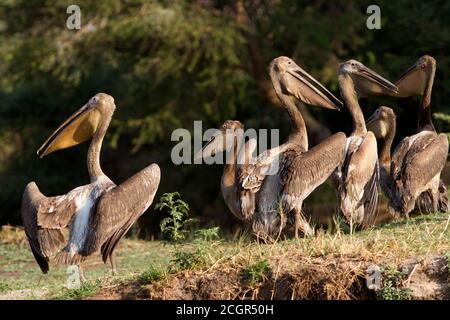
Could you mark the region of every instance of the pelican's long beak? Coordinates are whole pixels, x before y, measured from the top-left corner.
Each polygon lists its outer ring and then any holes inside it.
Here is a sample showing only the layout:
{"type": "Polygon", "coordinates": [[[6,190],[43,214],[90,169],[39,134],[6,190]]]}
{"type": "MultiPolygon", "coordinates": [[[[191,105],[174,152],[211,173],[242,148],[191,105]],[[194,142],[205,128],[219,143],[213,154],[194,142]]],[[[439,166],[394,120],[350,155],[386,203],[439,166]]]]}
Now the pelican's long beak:
{"type": "Polygon", "coordinates": [[[397,97],[407,97],[421,94],[425,88],[425,86],[427,79],[427,75],[421,67],[421,63],[422,62],[418,61],[411,66],[405,71],[402,74],[397,81],[396,84],[398,86],[399,90],[397,97]]]}
{"type": "Polygon", "coordinates": [[[71,147],[79,144],[90,139],[96,130],[100,121],[101,115],[99,111],[95,108],[97,104],[92,104],[88,103],[82,107],[71,116],[50,135],[37,152],[38,156],[41,158],[55,151],[71,147]]]}
{"type": "Polygon", "coordinates": [[[412,73],[417,71],[420,70],[420,64],[418,61],[415,63],[402,73],[396,83],[397,86],[398,84],[412,73]]]}
{"type": "Polygon", "coordinates": [[[203,147],[202,149],[198,151],[194,157],[194,159],[199,159],[211,157],[218,153],[223,151],[224,150],[225,140],[225,133],[221,130],[217,130],[217,131],[209,140],[203,147]]]}
{"type": "Polygon", "coordinates": [[[360,66],[356,72],[356,74],[360,76],[365,79],[369,80],[372,84],[365,86],[365,88],[368,94],[378,94],[383,93],[386,89],[388,94],[396,94],[398,91],[398,87],[374,71],[369,68],[365,66],[360,66]]]}
{"type": "Polygon", "coordinates": [[[369,126],[374,122],[379,119],[379,112],[378,114],[376,109],[375,111],[366,121],[366,126],[369,126]]]}
{"type": "Polygon", "coordinates": [[[318,81],[297,65],[294,64],[294,66],[288,69],[287,73],[294,77],[298,81],[297,88],[288,88],[288,90],[293,92],[296,97],[304,103],[321,107],[329,109],[339,110],[344,104],[326,88],[318,81]]]}

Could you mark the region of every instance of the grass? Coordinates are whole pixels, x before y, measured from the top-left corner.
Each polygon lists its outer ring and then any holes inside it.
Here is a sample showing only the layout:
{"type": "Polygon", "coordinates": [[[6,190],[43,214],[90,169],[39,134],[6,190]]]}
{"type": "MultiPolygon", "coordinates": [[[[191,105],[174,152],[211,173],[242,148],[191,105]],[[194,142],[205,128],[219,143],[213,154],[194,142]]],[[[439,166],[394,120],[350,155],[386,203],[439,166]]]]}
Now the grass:
{"type": "Polygon", "coordinates": [[[81,288],[73,289],[63,289],[61,293],[52,298],[54,299],[59,300],[70,300],[81,299],[89,297],[94,295],[100,291],[101,287],[102,284],[100,280],[95,280],[97,281],[91,281],[82,283],[80,287],[81,288]]]}
{"type": "MultiPolygon", "coordinates": [[[[46,275],[42,274],[33,257],[28,245],[25,241],[5,243],[0,244],[0,277],[2,285],[6,286],[7,290],[0,292],[0,299],[7,294],[6,298],[50,298],[66,293],[66,284],[68,276],[67,268],[63,266],[55,266],[51,265],[50,272],[46,275]],[[25,297],[20,292],[25,290],[27,291],[25,297]]],[[[98,255],[87,261],[84,270],[85,275],[89,282],[100,278],[102,285],[106,286],[124,282],[135,278],[142,273],[146,271],[151,263],[157,263],[158,265],[167,266],[171,258],[170,252],[167,252],[164,245],[160,242],[152,242],[148,241],[123,239],[120,243],[117,254],[119,274],[112,277],[109,265],[103,263],[98,255]]],[[[23,238],[23,230],[19,235],[23,238]]],[[[3,239],[2,233],[0,233],[0,239],[3,239]]]]}
{"type": "Polygon", "coordinates": [[[244,275],[246,279],[250,285],[254,285],[259,283],[262,282],[267,279],[267,276],[271,269],[267,260],[260,260],[244,269],[244,275]]]}
{"type": "MultiPolygon", "coordinates": [[[[306,269],[309,265],[308,262],[317,259],[325,261],[355,258],[366,261],[375,261],[381,265],[385,262],[394,265],[414,256],[439,255],[450,255],[450,227],[446,223],[450,214],[433,214],[373,227],[367,230],[351,235],[342,231],[334,232],[320,230],[316,237],[311,238],[287,240],[272,244],[262,244],[254,242],[250,237],[242,237],[236,240],[203,241],[201,245],[193,241],[176,245],[176,250],[165,242],[123,239],[118,246],[117,253],[119,275],[111,276],[109,265],[103,265],[98,255],[87,261],[84,270],[88,282],[81,288],[74,291],[65,288],[68,275],[65,267],[52,266],[48,275],[42,275],[24,238],[22,230],[7,228],[0,233],[0,298],[48,299],[52,298],[65,299],[80,299],[95,295],[105,289],[139,279],[140,283],[152,283],[165,278],[170,273],[181,273],[186,269],[200,269],[206,271],[215,268],[222,270],[232,266],[244,271],[251,283],[260,282],[270,271],[276,274],[281,266],[285,269],[294,268],[300,260],[306,269]]],[[[401,293],[386,291],[385,298],[402,298],[401,293]]]]}
{"type": "Polygon", "coordinates": [[[151,264],[148,268],[147,270],[146,270],[137,277],[138,282],[143,285],[149,284],[160,280],[164,277],[164,272],[159,268],[151,264]]]}

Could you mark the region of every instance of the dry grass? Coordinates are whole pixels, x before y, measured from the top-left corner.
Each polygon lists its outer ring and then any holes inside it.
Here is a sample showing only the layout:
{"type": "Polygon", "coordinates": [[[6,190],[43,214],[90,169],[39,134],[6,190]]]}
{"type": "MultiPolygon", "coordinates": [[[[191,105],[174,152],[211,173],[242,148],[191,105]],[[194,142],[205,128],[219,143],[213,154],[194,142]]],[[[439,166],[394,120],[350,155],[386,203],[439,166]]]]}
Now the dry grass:
{"type": "Polygon", "coordinates": [[[0,245],[5,245],[9,244],[22,245],[27,243],[27,239],[26,239],[24,231],[22,227],[17,227],[6,225],[0,227],[0,245]]]}
{"type": "Polygon", "coordinates": [[[329,233],[321,229],[314,238],[281,241],[273,244],[259,244],[244,238],[234,243],[226,243],[216,248],[209,257],[209,266],[200,270],[182,271],[148,287],[147,297],[154,299],[338,299],[358,299],[375,298],[375,293],[368,290],[365,284],[368,267],[373,264],[398,268],[414,257],[421,263],[428,260],[436,262],[440,265],[447,263],[443,257],[450,252],[449,214],[437,214],[406,220],[401,220],[350,235],[340,231],[329,233]],[[269,267],[266,281],[258,283],[249,283],[244,277],[246,270],[262,261],[268,261],[269,267]]]}
{"type": "MultiPolygon", "coordinates": [[[[366,299],[376,296],[365,287],[366,269],[373,264],[398,268],[414,257],[424,266],[415,270],[424,270],[431,261],[446,265],[449,261],[442,258],[450,254],[450,214],[435,214],[406,220],[400,220],[351,235],[341,230],[330,232],[321,229],[314,238],[286,240],[271,244],[256,243],[250,236],[242,236],[236,240],[181,244],[176,247],[158,242],[125,239],[119,246],[118,255],[121,276],[109,276],[108,266],[104,266],[98,257],[94,257],[86,267],[88,280],[93,281],[100,279],[101,287],[94,297],[103,299],[138,298],[167,299],[179,298],[186,299],[366,299]],[[201,252],[203,263],[190,270],[173,269],[173,258],[176,252],[201,252]],[[156,265],[163,275],[162,279],[143,287],[138,275],[146,272],[150,265],[156,265]],[[265,267],[253,270],[257,275],[254,281],[248,281],[248,270],[263,263],[265,267]],[[198,250],[200,244],[203,250],[198,250]]],[[[0,276],[6,275],[6,287],[13,295],[16,290],[48,290],[48,294],[37,298],[68,297],[64,288],[66,276],[63,269],[53,268],[44,282],[25,240],[23,230],[4,226],[0,233],[0,266],[0,276]]],[[[416,274],[424,278],[424,273],[408,271],[409,282],[414,283],[416,274]]]]}

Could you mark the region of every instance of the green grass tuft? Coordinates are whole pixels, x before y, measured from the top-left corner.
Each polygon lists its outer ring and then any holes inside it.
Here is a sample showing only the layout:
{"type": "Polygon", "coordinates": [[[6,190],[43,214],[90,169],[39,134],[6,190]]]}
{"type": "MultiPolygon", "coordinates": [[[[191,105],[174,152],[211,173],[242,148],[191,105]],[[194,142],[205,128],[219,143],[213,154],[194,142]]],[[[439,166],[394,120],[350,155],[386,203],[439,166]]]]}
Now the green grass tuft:
{"type": "Polygon", "coordinates": [[[254,285],[260,283],[264,281],[268,278],[268,275],[271,270],[269,264],[267,260],[261,260],[251,265],[244,269],[244,275],[246,279],[249,284],[254,285]]]}
{"type": "Polygon", "coordinates": [[[200,251],[196,250],[192,252],[188,251],[176,251],[172,260],[171,261],[171,270],[175,271],[188,270],[198,268],[205,265],[206,261],[205,257],[200,251]]]}
{"type": "Polygon", "coordinates": [[[164,272],[159,268],[153,265],[150,265],[147,270],[146,270],[137,277],[137,280],[143,285],[149,284],[160,280],[164,277],[164,272]]]}
{"type": "Polygon", "coordinates": [[[0,281],[0,293],[2,293],[10,290],[9,285],[6,283],[2,281],[0,281]]]}
{"type": "Polygon", "coordinates": [[[76,300],[86,298],[94,295],[100,291],[101,286],[101,282],[100,280],[96,280],[96,281],[83,282],[79,289],[67,289],[63,290],[61,294],[59,296],[55,297],[55,299],[60,300],[76,300]]]}

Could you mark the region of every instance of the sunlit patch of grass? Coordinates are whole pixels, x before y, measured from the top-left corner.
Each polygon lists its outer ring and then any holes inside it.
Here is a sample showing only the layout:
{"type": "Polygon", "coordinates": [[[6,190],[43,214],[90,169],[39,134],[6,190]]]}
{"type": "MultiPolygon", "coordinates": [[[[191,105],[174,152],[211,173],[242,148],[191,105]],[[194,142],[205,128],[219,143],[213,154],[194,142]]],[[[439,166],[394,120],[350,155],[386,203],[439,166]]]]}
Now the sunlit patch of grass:
{"type": "Polygon", "coordinates": [[[63,300],[68,300],[81,299],[89,297],[94,295],[100,291],[101,287],[101,282],[100,280],[97,280],[93,281],[85,282],[81,284],[80,288],[72,289],[67,289],[63,290],[60,294],[54,297],[54,299],[63,300]]]}
{"type": "MultiPolygon", "coordinates": [[[[140,280],[147,282],[160,281],[169,276],[169,271],[178,272],[187,269],[199,269],[204,270],[234,268],[245,271],[251,266],[258,265],[262,268],[255,268],[255,274],[265,274],[266,269],[261,261],[267,261],[269,266],[274,266],[272,272],[276,275],[278,267],[287,270],[297,267],[299,261],[308,261],[321,258],[325,263],[334,259],[355,259],[374,262],[381,265],[386,261],[394,265],[411,257],[431,254],[442,255],[450,253],[450,229],[446,225],[449,214],[432,214],[409,219],[404,219],[387,224],[373,227],[361,232],[357,232],[351,235],[341,228],[334,230],[318,230],[316,237],[286,240],[270,244],[259,244],[246,234],[234,240],[200,240],[178,244],[176,250],[163,242],[125,239],[120,242],[117,252],[119,275],[111,276],[109,265],[102,262],[99,256],[95,256],[88,260],[84,267],[85,275],[89,282],[100,279],[100,288],[119,286],[124,283],[140,280]],[[150,269],[149,265],[158,266],[155,271],[150,269]],[[159,278],[159,269],[164,277],[159,278]],[[182,252],[177,256],[176,252],[182,252]]],[[[37,298],[61,297],[71,299],[77,299],[92,294],[94,288],[85,288],[80,292],[68,293],[65,287],[68,276],[66,267],[51,266],[49,274],[43,275],[35,261],[27,243],[17,239],[0,246],[0,276],[3,288],[2,297],[15,290],[42,289],[48,290],[48,294],[37,298]]]]}
{"type": "Polygon", "coordinates": [[[268,275],[271,270],[269,264],[267,260],[260,260],[255,263],[250,265],[243,270],[243,272],[247,282],[251,285],[254,285],[264,281],[268,278],[268,275]]]}
{"type": "Polygon", "coordinates": [[[1,293],[5,292],[9,290],[9,285],[6,283],[2,281],[0,281],[0,293],[1,293]]]}
{"type": "Polygon", "coordinates": [[[137,277],[137,281],[138,280],[140,284],[144,285],[152,283],[160,280],[164,277],[164,273],[161,269],[157,267],[152,264],[152,265],[149,266],[147,270],[146,270],[137,277]]]}

